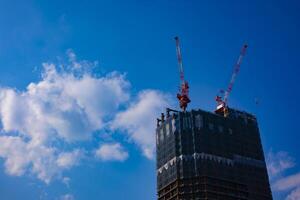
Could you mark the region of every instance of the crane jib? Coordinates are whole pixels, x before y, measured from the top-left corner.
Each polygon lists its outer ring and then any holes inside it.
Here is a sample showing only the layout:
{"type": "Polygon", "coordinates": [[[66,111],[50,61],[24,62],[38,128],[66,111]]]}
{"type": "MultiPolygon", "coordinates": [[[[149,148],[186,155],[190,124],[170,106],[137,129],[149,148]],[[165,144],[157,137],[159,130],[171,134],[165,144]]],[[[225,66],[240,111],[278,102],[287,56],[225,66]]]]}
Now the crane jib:
{"type": "Polygon", "coordinates": [[[227,101],[230,94],[232,90],[236,77],[240,70],[240,66],[243,58],[246,53],[246,48],[247,50],[248,45],[244,45],[241,50],[239,57],[234,67],[232,75],[228,86],[226,91],[225,92],[223,100],[222,97],[218,95],[216,98],[216,99],[218,106],[216,111],[215,111],[217,114],[221,110],[223,113],[225,117],[227,115],[226,110],[228,110],[227,105],[227,101]],[[220,105],[222,105],[221,108],[220,107],[220,105]]]}

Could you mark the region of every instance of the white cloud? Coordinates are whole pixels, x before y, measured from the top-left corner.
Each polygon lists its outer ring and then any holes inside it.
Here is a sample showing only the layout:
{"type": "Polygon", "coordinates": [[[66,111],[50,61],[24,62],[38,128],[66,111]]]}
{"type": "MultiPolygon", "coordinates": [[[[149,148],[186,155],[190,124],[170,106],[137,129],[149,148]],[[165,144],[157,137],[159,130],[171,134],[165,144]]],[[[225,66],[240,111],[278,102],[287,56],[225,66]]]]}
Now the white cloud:
{"type": "Polygon", "coordinates": [[[298,187],[298,188],[294,190],[287,196],[286,200],[299,200],[300,198],[300,187],[298,187]]]}
{"type": "MultiPolygon", "coordinates": [[[[81,142],[92,142],[94,132],[105,129],[109,132],[121,130],[127,133],[130,139],[142,149],[144,155],[149,158],[153,157],[155,142],[155,120],[169,103],[168,96],[158,91],[146,90],[139,93],[137,100],[133,99],[130,94],[130,85],[125,76],[115,71],[101,77],[93,75],[90,68],[97,64],[86,61],[78,61],[73,51],[68,50],[69,65],[57,67],[51,63],[44,63],[42,76],[40,81],[30,83],[23,92],[16,89],[7,87],[0,87],[0,119],[1,123],[0,148],[0,158],[4,158],[5,169],[8,174],[18,176],[29,173],[34,175],[48,184],[54,178],[62,178],[63,171],[79,164],[81,158],[85,157],[85,151],[80,148],[81,142]],[[69,149],[68,153],[63,149],[69,149]],[[133,103],[128,106],[129,101],[133,103]]],[[[127,160],[128,154],[118,142],[112,144],[105,144],[96,151],[99,158],[103,160],[127,160]]]]}
{"type": "Polygon", "coordinates": [[[0,136],[0,157],[5,158],[5,168],[7,173],[11,175],[19,176],[24,174],[28,172],[37,176],[41,180],[48,183],[55,177],[60,177],[62,171],[64,167],[58,165],[57,162],[58,157],[56,148],[44,146],[45,145],[37,145],[31,142],[25,142],[21,137],[13,136],[0,136]]]}
{"type": "Polygon", "coordinates": [[[60,154],[58,149],[53,147],[48,147],[44,145],[37,145],[31,142],[25,142],[21,137],[13,136],[0,136],[0,157],[5,158],[5,168],[7,173],[11,175],[20,176],[28,172],[37,176],[41,180],[48,183],[55,177],[60,178],[63,170],[71,167],[78,164],[79,160],[83,154],[81,150],[76,149],[71,152],[61,152],[60,154]]]}
{"type": "Polygon", "coordinates": [[[64,194],[66,195],[62,195],[60,198],[60,200],[74,200],[75,199],[73,195],[71,194],[64,194]]]}
{"type": "Polygon", "coordinates": [[[70,152],[63,152],[58,155],[57,163],[58,165],[59,166],[63,168],[67,168],[67,169],[72,167],[73,166],[77,165],[82,157],[84,156],[84,152],[82,150],[76,149],[74,151],[70,152]]]}
{"type": "Polygon", "coordinates": [[[70,187],[70,183],[71,179],[68,177],[64,177],[63,176],[62,181],[68,188],[70,187]]]}
{"type": "Polygon", "coordinates": [[[119,129],[127,132],[129,136],[136,144],[140,146],[142,150],[144,155],[148,158],[152,159],[154,154],[155,148],[155,133],[156,123],[155,119],[160,116],[160,113],[164,111],[166,107],[169,107],[170,98],[169,96],[159,91],[153,90],[146,90],[139,93],[137,101],[134,101],[127,110],[124,111],[117,114],[115,119],[112,124],[112,129],[119,129]]]}
{"type": "Polygon", "coordinates": [[[5,158],[5,168],[7,173],[11,175],[19,176],[29,171],[48,184],[52,178],[60,176],[63,169],[68,169],[77,164],[84,153],[80,150],[74,150],[70,152],[64,152],[55,145],[58,141],[72,145],[74,142],[91,139],[94,131],[99,130],[104,127],[108,120],[114,116],[120,105],[128,101],[129,95],[129,82],[125,80],[124,76],[118,73],[114,72],[102,77],[96,77],[87,71],[81,71],[77,73],[79,68],[83,70],[90,65],[87,61],[77,63],[75,53],[69,52],[71,64],[71,70],[65,69],[57,70],[55,64],[43,63],[44,70],[41,81],[34,83],[30,83],[25,91],[21,91],[11,88],[0,87],[0,118],[2,126],[2,132],[7,135],[12,134],[16,137],[1,136],[0,157],[5,158]],[[75,63],[77,68],[74,68],[75,63]]]}
{"type": "Polygon", "coordinates": [[[123,161],[127,159],[128,158],[128,154],[120,144],[121,143],[112,143],[110,144],[104,144],[99,147],[96,151],[95,153],[96,157],[104,161],[123,161]]]}
{"type": "Polygon", "coordinates": [[[273,188],[277,191],[283,191],[287,190],[300,186],[300,173],[296,173],[298,174],[295,174],[282,178],[278,180],[273,184],[273,188]]]}
{"type": "Polygon", "coordinates": [[[5,168],[7,173],[11,175],[14,175],[19,176],[24,174],[26,168],[29,164],[30,162],[27,155],[26,157],[23,152],[27,152],[27,147],[26,143],[23,142],[21,138],[17,137],[7,136],[1,136],[0,139],[0,155],[1,157],[6,158],[5,163],[5,168]]]}
{"type": "Polygon", "coordinates": [[[71,141],[85,140],[90,138],[92,132],[103,127],[105,117],[115,112],[120,105],[128,100],[129,96],[126,88],[130,85],[121,74],[114,73],[102,78],[96,78],[86,73],[81,77],[77,77],[70,73],[58,73],[53,64],[44,64],[45,72],[41,81],[37,83],[30,83],[25,92],[19,92],[9,88],[0,89],[0,113],[4,131],[17,131],[27,135],[38,143],[44,143],[51,136],[55,134],[64,140],[71,141]]]}
{"type": "Polygon", "coordinates": [[[271,149],[267,155],[266,161],[267,165],[268,172],[271,179],[272,179],[279,175],[288,169],[294,167],[295,165],[294,159],[290,156],[289,156],[287,152],[281,151],[274,153],[271,149]]]}
{"type": "Polygon", "coordinates": [[[293,200],[300,199],[300,173],[293,174],[287,176],[287,170],[291,168],[295,167],[296,163],[294,158],[290,156],[287,152],[283,151],[278,151],[280,152],[275,153],[271,150],[270,150],[266,158],[268,173],[270,177],[273,194],[279,194],[280,196],[285,195],[288,191],[289,195],[284,199],[289,200],[293,200]]]}
{"type": "Polygon", "coordinates": [[[0,156],[5,159],[6,172],[11,175],[22,175],[28,169],[40,179],[48,183],[52,178],[60,174],[61,169],[68,169],[78,163],[78,159],[82,155],[82,151],[76,150],[72,152],[60,152],[61,150],[51,147],[53,142],[60,140],[64,141],[68,143],[78,141],[90,139],[93,132],[102,128],[105,122],[105,118],[116,112],[120,104],[127,101],[129,97],[127,90],[129,84],[122,75],[115,73],[99,78],[94,77],[89,74],[84,74],[77,78],[73,73],[63,72],[58,72],[53,64],[44,64],[44,69],[43,78],[39,83],[29,83],[26,91],[22,92],[11,88],[0,88],[0,117],[4,133],[12,133],[16,132],[18,137],[1,137],[0,156]]]}

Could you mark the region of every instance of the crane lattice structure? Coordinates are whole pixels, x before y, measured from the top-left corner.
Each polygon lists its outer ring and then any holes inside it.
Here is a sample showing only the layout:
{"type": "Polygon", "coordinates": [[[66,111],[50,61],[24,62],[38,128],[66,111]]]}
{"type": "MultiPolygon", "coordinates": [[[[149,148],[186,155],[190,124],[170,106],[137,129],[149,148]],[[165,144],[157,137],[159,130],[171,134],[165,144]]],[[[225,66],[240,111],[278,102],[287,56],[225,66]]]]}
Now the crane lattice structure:
{"type": "Polygon", "coordinates": [[[177,97],[179,101],[180,108],[184,111],[186,111],[187,106],[191,101],[189,98],[189,85],[187,81],[185,80],[184,76],[184,72],[183,68],[181,51],[180,46],[179,38],[177,37],[175,37],[176,45],[176,50],[177,54],[178,62],[180,77],[180,90],[178,94],[177,93],[177,97]]]}
{"type": "Polygon", "coordinates": [[[215,113],[223,114],[225,118],[226,117],[227,117],[229,113],[228,112],[228,98],[231,92],[235,81],[238,74],[239,73],[241,64],[244,56],[245,56],[248,45],[245,44],[242,48],[237,63],[235,64],[233,72],[228,86],[226,90],[220,90],[220,94],[216,96],[217,106],[217,110],[216,108],[215,113]]]}

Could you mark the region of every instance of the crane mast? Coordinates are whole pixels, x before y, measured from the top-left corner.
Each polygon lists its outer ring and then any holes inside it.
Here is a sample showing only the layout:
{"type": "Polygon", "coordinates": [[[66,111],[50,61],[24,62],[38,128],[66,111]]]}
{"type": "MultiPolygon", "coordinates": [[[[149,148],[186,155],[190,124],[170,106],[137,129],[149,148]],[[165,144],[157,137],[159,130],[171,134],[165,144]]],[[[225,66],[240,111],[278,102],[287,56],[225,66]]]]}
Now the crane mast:
{"type": "Polygon", "coordinates": [[[183,68],[181,51],[180,46],[179,38],[177,37],[175,37],[176,45],[176,49],[178,62],[180,77],[180,90],[178,94],[177,93],[177,97],[179,101],[180,108],[184,111],[186,111],[186,110],[188,103],[190,103],[191,100],[189,98],[189,87],[188,83],[185,79],[184,76],[184,72],[183,68]]]}
{"type": "Polygon", "coordinates": [[[244,56],[245,56],[248,45],[245,44],[242,48],[237,63],[235,64],[233,72],[228,86],[226,90],[221,90],[219,95],[216,96],[217,106],[217,108],[215,112],[220,114],[224,114],[224,116],[225,118],[228,114],[228,106],[227,104],[228,98],[232,90],[236,77],[240,70],[240,66],[242,62],[244,56]]]}

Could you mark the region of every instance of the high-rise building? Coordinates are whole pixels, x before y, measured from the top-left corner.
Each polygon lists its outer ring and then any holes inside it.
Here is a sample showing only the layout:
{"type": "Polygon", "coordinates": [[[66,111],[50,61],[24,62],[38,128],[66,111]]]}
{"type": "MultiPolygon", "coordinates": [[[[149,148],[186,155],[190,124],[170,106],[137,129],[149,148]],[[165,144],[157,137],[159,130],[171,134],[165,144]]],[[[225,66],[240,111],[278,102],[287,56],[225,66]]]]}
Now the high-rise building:
{"type": "Polygon", "coordinates": [[[157,154],[157,191],[159,200],[171,200],[183,199],[188,200],[195,199],[212,200],[216,199],[221,200],[271,200],[272,198],[266,166],[257,121],[255,117],[248,113],[235,110],[229,108],[229,115],[225,117],[221,115],[201,110],[192,110],[188,112],[167,111],[166,117],[162,115],[161,119],[158,121],[156,134],[157,154]]]}

